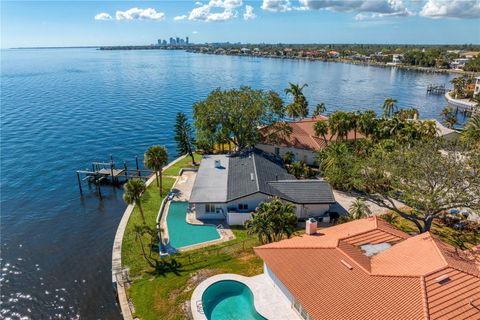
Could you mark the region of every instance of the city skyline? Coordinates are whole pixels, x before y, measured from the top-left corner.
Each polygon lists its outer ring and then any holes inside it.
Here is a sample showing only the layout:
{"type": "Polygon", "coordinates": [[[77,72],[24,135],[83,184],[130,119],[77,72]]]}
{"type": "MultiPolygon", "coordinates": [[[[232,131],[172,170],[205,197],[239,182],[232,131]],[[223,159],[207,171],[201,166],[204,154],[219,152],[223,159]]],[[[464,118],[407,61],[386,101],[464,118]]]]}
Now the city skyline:
{"type": "Polygon", "coordinates": [[[165,1],[100,2],[44,1],[33,2],[15,1],[2,1],[1,26],[2,48],[33,46],[144,45],[160,39],[167,39],[171,36],[190,36],[194,43],[216,42],[269,43],[388,43],[411,44],[480,44],[480,28],[476,18],[480,18],[480,2],[473,0],[358,0],[352,1],[312,0],[273,0],[253,1],[231,0],[213,0],[209,1],[165,1]]]}

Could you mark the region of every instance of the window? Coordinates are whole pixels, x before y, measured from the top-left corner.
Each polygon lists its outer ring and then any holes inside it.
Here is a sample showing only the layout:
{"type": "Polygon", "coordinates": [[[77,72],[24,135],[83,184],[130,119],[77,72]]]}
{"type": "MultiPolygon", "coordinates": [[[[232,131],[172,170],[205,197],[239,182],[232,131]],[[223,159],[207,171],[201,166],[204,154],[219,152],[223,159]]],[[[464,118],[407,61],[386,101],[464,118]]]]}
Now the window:
{"type": "Polygon", "coordinates": [[[240,210],[248,210],[248,204],[238,204],[239,211],[240,210]]]}
{"type": "Polygon", "coordinates": [[[278,156],[280,155],[280,149],[277,147],[275,147],[275,155],[278,156]]]}
{"type": "Polygon", "coordinates": [[[216,213],[216,209],[214,204],[206,204],[205,207],[205,212],[208,213],[216,213]]]}

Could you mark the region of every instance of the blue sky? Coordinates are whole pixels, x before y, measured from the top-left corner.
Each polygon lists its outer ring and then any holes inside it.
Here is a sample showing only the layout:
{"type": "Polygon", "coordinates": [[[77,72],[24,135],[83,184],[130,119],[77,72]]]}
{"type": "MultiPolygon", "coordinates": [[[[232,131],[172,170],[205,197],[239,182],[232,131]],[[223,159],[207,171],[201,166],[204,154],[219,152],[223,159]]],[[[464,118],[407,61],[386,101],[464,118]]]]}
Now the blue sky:
{"type": "Polygon", "coordinates": [[[224,41],[250,43],[423,43],[449,43],[453,44],[480,43],[480,0],[474,0],[262,0],[256,1],[234,0],[184,1],[169,1],[1,1],[1,47],[100,45],[137,45],[155,43],[157,38],[167,39],[171,36],[188,37],[195,43],[224,41]]]}

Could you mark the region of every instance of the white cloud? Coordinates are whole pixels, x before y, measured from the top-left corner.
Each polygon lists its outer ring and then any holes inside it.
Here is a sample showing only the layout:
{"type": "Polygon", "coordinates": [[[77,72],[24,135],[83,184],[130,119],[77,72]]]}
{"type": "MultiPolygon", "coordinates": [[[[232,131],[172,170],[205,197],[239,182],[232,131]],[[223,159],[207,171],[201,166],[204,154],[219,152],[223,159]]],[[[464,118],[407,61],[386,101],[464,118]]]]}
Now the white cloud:
{"type": "Polygon", "coordinates": [[[245,11],[243,15],[244,20],[251,20],[256,18],[256,16],[253,10],[254,8],[252,6],[248,5],[245,6],[245,11]]]}
{"type": "Polygon", "coordinates": [[[300,4],[305,8],[311,10],[319,10],[323,9],[338,12],[348,12],[369,13],[374,14],[370,17],[395,16],[408,16],[413,14],[406,8],[401,0],[299,0],[300,4]]]}
{"type": "Polygon", "coordinates": [[[198,34],[198,31],[192,31],[192,34],[198,34]]]}
{"type": "Polygon", "coordinates": [[[337,12],[356,12],[360,14],[365,13],[369,13],[369,15],[360,15],[355,19],[361,19],[368,16],[368,18],[388,16],[407,16],[412,15],[412,12],[407,9],[401,0],[298,0],[298,5],[292,5],[291,0],[263,0],[261,8],[264,10],[275,12],[285,12],[293,10],[327,10],[337,12]]]}
{"type": "Polygon", "coordinates": [[[428,0],[420,12],[420,15],[425,17],[432,18],[466,18],[471,19],[480,18],[480,1],[476,0],[428,0]]]}
{"type": "Polygon", "coordinates": [[[209,4],[205,4],[195,8],[189,13],[188,18],[190,20],[205,21],[209,22],[218,21],[226,21],[231,19],[236,18],[238,13],[236,9],[244,4],[242,0],[210,0],[209,4]],[[222,10],[219,12],[214,12],[211,10],[222,10]]]}
{"type": "Polygon", "coordinates": [[[179,16],[175,16],[173,19],[176,21],[183,20],[187,18],[187,15],[181,15],[179,16]]]}
{"type": "Polygon", "coordinates": [[[290,11],[293,9],[289,0],[263,0],[262,4],[261,9],[273,12],[285,12],[290,11]]]}
{"type": "Polygon", "coordinates": [[[194,3],[196,4],[194,5],[201,6],[204,4],[202,2],[198,1],[194,3]]]}
{"type": "Polygon", "coordinates": [[[165,14],[162,12],[157,12],[155,9],[151,8],[144,9],[136,8],[132,8],[125,11],[116,11],[116,20],[155,20],[159,21],[165,19],[165,14]]]}
{"type": "Polygon", "coordinates": [[[95,15],[94,19],[97,20],[111,20],[113,19],[111,15],[107,13],[103,12],[104,13],[100,13],[96,15],[95,15]]]}

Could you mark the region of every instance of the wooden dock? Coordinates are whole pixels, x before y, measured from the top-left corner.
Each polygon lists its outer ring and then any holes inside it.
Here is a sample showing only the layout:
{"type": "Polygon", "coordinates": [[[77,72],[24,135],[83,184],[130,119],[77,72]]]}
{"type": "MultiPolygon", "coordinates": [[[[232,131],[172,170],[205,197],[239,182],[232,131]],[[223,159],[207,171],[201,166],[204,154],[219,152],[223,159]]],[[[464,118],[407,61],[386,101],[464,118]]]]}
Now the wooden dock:
{"type": "Polygon", "coordinates": [[[147,180],[152,175],[153,171],[139,168],[138,157],[134,158],[136,164],[135,169],[128,168],[125,160],[119,169],[113,159],[112,155],[110,161],[106,162],[92,162],[91,170],[86,169],[84,170],[77,170],[76,172],[80,193],[83,194],[82,183],[86,182],[95,185],[99,196],[102,197],[101,188],[101,184],[119,185],[122,183],[126,182],[130,179],[140,179],[147,180]]]}
{"type": "Polygon", "coordinates": [[[445,85],[443,84],[429,84],[427,88],[427,94],[445,94],[447,90],[445,85]]]}

